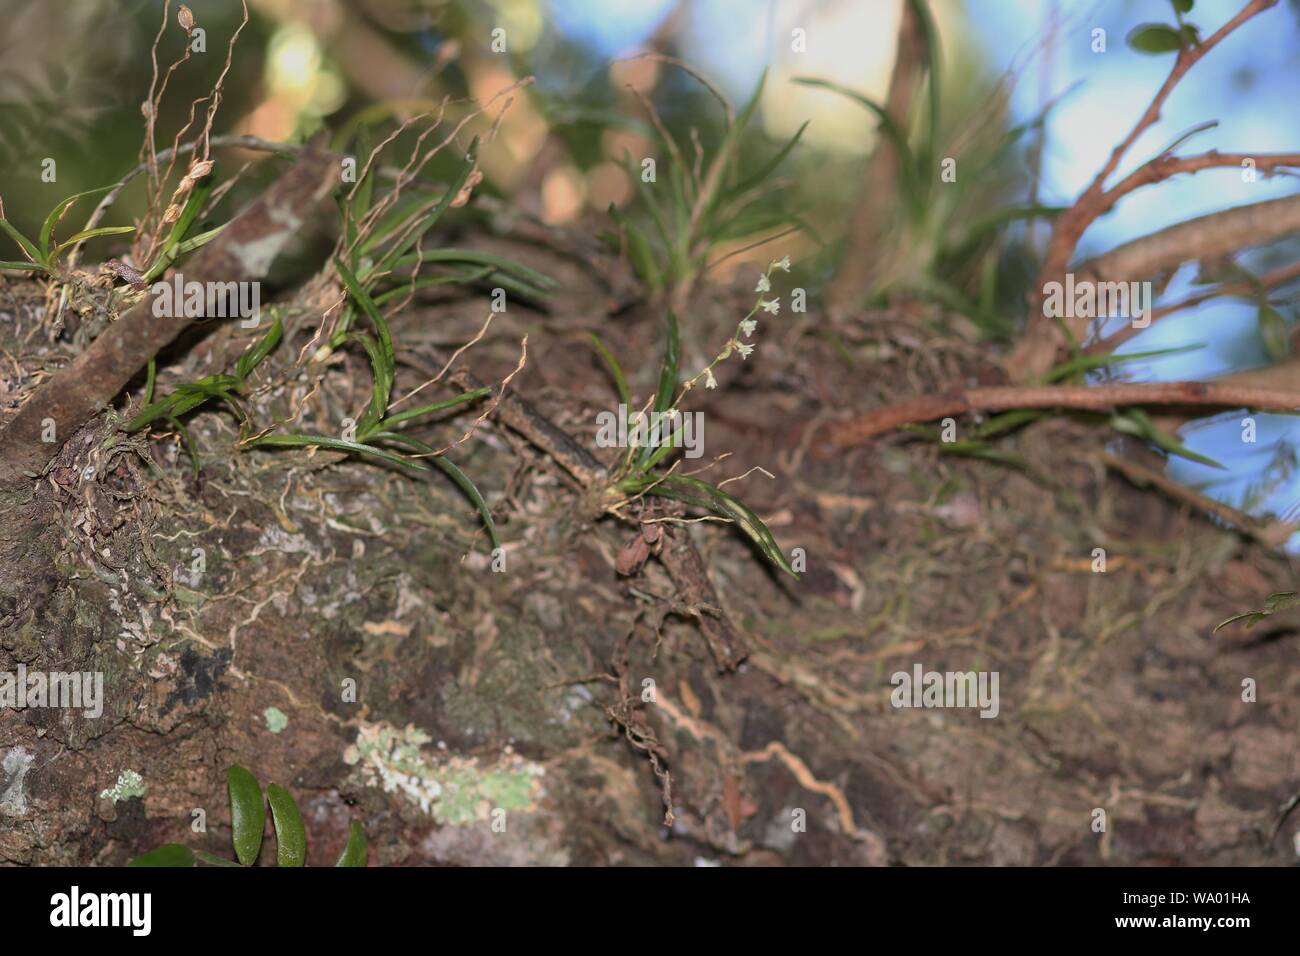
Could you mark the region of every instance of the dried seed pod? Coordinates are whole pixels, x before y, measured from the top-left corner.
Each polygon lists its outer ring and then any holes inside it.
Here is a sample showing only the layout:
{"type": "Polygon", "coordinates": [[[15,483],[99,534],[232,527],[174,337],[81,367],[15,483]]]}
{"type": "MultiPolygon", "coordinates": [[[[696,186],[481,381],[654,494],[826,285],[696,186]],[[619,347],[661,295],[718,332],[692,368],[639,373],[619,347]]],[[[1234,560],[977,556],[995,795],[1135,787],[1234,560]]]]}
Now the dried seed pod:
{"type": "Polygon", "coordinates": [[[483,180],[483,174],[478,168],[471,171],[466,180],[464,185],[450,205],[453,209],[465,206],[471,197],[473,189],[483,180]]]}
{"type": "Polygon", "coordinates": [[[210,160],[203,160],[193,164],[187,173],[185,178],[197,181],[203,178],[209,174],[214,166],[214,161],[210,160]]]}
{"type": "Polygon", "coordinates": [[[162,224],[169,224],[173,223],[179,219],[181,212],[181,206],[175,203],[171,203],[167,208],[163,215],[162,220],[162,224]]]}
{"type": "Polygon", "coordinates": [[[185,5],[180,5],[177,12],[177,17],[179,25],[187,32],[187,34],[191,32],[195,24],[194,16],[191,10],[185,5]]]}

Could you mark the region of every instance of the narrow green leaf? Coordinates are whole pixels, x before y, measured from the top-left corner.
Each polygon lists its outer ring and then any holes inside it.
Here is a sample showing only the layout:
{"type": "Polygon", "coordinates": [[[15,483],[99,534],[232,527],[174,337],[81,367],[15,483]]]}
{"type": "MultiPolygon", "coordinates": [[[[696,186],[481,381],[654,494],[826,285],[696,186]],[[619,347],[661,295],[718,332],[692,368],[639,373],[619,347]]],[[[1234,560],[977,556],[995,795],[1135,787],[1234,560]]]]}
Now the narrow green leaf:
{"type": "MultiPolygon", "coordinates": [[[[388,271],[392,268],[394,262],[413,248],[430,228],[435,225],[459,194],[476,165],[479,139],[475,136],[468,150],[465,162],[455,180],[450,184],[440,200],[420,221],[418,226],[386,252],[371,270],[367,270],[367,275],[388,271]]],[[[393,231],[400,232],[401,224],[393,231]]],[[[418,209],[413,215],[419,215],[418,209]]]]}
{"type": "Polygon", "coordinates": [[[1300,592],[1276,592],[1269,595],[1265,602],[1265,606],[1260,610],[1238,614],[1222,622],[1213,629],[1216,633],[1224,627],[1236,622],[1244,622],[1247,630],[1260,621],[1274,614],[1285,611],[1300,605],[1300,592]]]}
{"type": "Polygon", "coordinates": [[[1059,364],[1049,372],[1044,381],[1048,383],[1057,382],[1082,372],[1102,367],[1153,358],[1196,351],[1206,347],[1204,342],[1185,346],[1136,352],[1101,355],[1082,355],[1059,364]]]}
{"type": "MultiPolygon", "coordinates": [[[[677,319],[672,310],[667,310],[666,315],[667,336],[658,384],[652,409],[658,416],[667,411],[673,403],[678,382],[680,355],[679,330],[677,319]]],[[[641,470],[646,470],[657,449],[657,445],[650,440],[638,450],[637,459],[641,470]]],[[[660,433],[658,437],[662,443],[668,437],[660,433]]]]}
{"type": "Polygon", "coordinates": [[[205,245],[224,231],[228,224],[222,224],[183,240],[176,247],[173,259],[177,258],[205,245]]]}
{"type": "MultiPolygon", "coordinates": [[[[372,168],[363,176],[362,180],[340,197],[344,230],[344,247],[348,254],[350,264],[354,270],[359,268],[362,252],[357,241],[360,221],[370,208],[376,171],[372,168]]],[[[365,169],[371,152],[371,130],[369,124],[361,123],[358,127],[353,152],[358,168],[365,169]]]]}
{"type": "Polygon", "coordinates": [[[928,78],[928,121],[927,134],[918,159],[918,177],[923,183],[935,173],[934,158],[938,145],[941,93],[941,58],[939,46],[939,36],[927,0],[909,0],[916,17],[922,35],[928,78]]]}
{"type": "Polygon", "coordinates": [[[352,821],[348,842],[337,862],[335,867],[366,867],[368,858],[367,844],[363,828],[359,821],[352,821]]]}
{"type": "Polygon", "coordinates": [[[500,546],[490,509],[482,495],[469,477],[457,466],[445,456],[440,455],[428,459],[437,467],[444,471],[475,505],[484,522],[493,550],[500,546]]]}
{"type": "Polygon", "coordinates": [[[410,459],[374,446],[321,435],[287,434],[271,434],[252,439],[246,443],[248,447],[306,447],[315,446],[368,456],[416,470],[430,470],[421,461],[410,459]]]}
{"type": "Polygon", "coordinates": [[[87,196],[104,193],[115,187],[111,185],[78,193],[68,197],[57,204],[45,219],[39,234],[39,247],[42,252],[42,256],[48,261],[50,257],[52,236],[53,230],[68,208],[78,200],[87,196]]]}
{"type": "Polygon", "coordinates": [[[417,264],[427,264],[461,263],[490,266],[502,272],[517,276],[542,289],[553,288],[559,283],[553,278],[504,256],[482,251],[453,248],[427,250],[406,255],[394,262],[392,268],[396,269],[417,264]]]}
{"type": "Polygon", "coordinates": [[[306,832],[299,809],[289,792],[277,784],[269,783],[267,789],[267,797],[271,808],[277,839],[277,865],[281,867],[301,867],[305,865],[306,855],[306,832]]]}
{"type": "Polygon", "coordinates": [[[370,403],[357,424],[357,434],[363,442],[375,428],[386,412],[391,393],[393,378],[389,365],[380,345],[369,334],[357,332],[349,334],[348,339],[359,342],[366,351],[370,361],[372,373],[372,397],[370,403]]]}
{"type": "Polygon", "coordinates": [[[651,183],[646,182],[636,161],[629,150],[624,151],[623,164],[630,181],[635,184],[642,205],[649,214],[660,241],[665,249],[670,249],[674,245],[667,226],[661,213],[659,197],[656,197],[651,183]]]}
{"type": "Polygon", "coordinates": [[[0,269],[24,270],[31,271],[48,272],[49,268],[44,264],[37,262],[0,261],[0,269]]]}
{"type": "Polygon", "coordinates": [[[721,201],[728,201],[744,194],[765,181],[776,169],[796,146],[811,121],[805,121],[796,132],[793,137],[784,144],[779,151],[751,175],[724,193],[721,201]]]}
{"type": "Polygon", "coordinates": [[[100,227],[79,232],[68,239],[58,244],[51,253],[51,259],[56,258],[64,251],[79,242],[92,238],[108,235],[121,235],[135,232],[135,226],[121,226],[119,227],[100,227]]]}
{"type": "Polygon", "coordinates": [[[24,236],[10,223],[6,219],[0,218],[0,228],[16,242],[34,263],[39,263],[43,265],[48,265],[44,256],[36,246],[24,236]]]}
{"type": "Polygon", "coordinates": [[[234,765],[227,770],[227,779],[230,798],[234,849],[240,864],[247,867],[255,863],[261,848],[265,823],[265,803],[260,786],[254,776],[242,766],[234,765]]]}
{"type": "Polygon", "coordinates": [[[652,294],[658,292],[663,286],[663,279],[659,268],[655,261],[654,251],[643,231],[620,213],[612,202],[608,208],[608,213],[618,226],[626,240],[628,259],[638,277],[644,282],[647,288],[652,294]]]}
{"type": "MultiPolygon", "coordinates": [[[[429,455],[427,460],[448,475],[477,508],[487,530],[491,544],[494,549],[500,547],[493,518],[488,504],[470,478],[457,466],[443,455],[429,455]]],[[[435,450],[430,446],[412,437],[398,432],[382,432],[374,436],[375,441],[387,440],[403,444],[427,455],[435,450]]]]}
{"type": "Polygon", "coordinates": [[[1222,470],[1227,470],[1225,466],[1219,462],[1189,449],[1174,436],[1158,429],[1150,417],[1143,409],[1131,408],[1112,416],[1110,424],[1118,431],[1146,440],[1168,453],[1202,464],[1222,470]]]}
{"type": "Polygon", "coordinates": [[[362,285],[358,278],[346,264],[336,259],[335,264],[348,291],[358,305],[370,320],[377,333],[382,351],[386,371],[391,374],[395,367],[394,349],[387,322],[372,300],[366,287],[362,285]]]}
{"type": "Polygon", "coordinates": [[[610,351],[596,333],[590,333],[590,341],[604,362],[615,384],[620,401],[629,411],[632,406],[631,394],[624,371],[617,359],[610,351]]]}
{"type": "Polygon", "coordinates": [[[215,167],[192,188],[177,220],[173,224],[154,261],[145,272],[143,278],[146,283],[152,283],[177,258],[191,249],[182,247],[186,234],[194,223],[216,184],[215,167]]]}
{"type": "Polygon", "coordinates": [[[651,493],[663,493],[665,486],[668,491],[684,489],[689,493],[694,492],[707,498],[712,504],[712,510],[736,523],[755,543],[764,554],[778,567],[797,578],[796,574],[765,523],[750,509],[740,501],[718,487],[695,478],[679,475],[669,475],[651,493]]]}
{"type": "Polygon", "coordinates": [[[236,366],[235,377],[242,381],[265,359],[281,340],[283,330],[281,318],[277,315],[272,326],[262,338],[254,345],[249,347],[239,356],[236,366]]]}
{"type": "Polygon", "coordinates": [[[654,408],[659,412],[664,412],[671,406],[678,383],[680,356],[679,327],[675,313],[671,309],[666,312],[667,337],[654,408]]]}
{"type": "Polygon", "coordinates": [[[126,866],[132,867],[192,867],[195,862],[195,854],[188,847],[178,844],[165,844],[132,859],[126,866]]]}
{"type": "Polygon", "coordinates": [[[449,284],[471,284],[497,272],[492,266],[483,266],[448,275],[428,276],[411,281],[405,281],[393,288],[371,298],[377,307],[395,298],[406,295],[416,290],[433,286],[449,284]]]}
{"type": "Polygon", "coordinates": [[[389,429],[398,424],[422,416],[450,408],[485,397],[491,394],[491,388],[484,387],[466,392],[452,398],[405,410],[399,413],[389,416],[381,421],[378,427],[385,429],[389,429]]]}

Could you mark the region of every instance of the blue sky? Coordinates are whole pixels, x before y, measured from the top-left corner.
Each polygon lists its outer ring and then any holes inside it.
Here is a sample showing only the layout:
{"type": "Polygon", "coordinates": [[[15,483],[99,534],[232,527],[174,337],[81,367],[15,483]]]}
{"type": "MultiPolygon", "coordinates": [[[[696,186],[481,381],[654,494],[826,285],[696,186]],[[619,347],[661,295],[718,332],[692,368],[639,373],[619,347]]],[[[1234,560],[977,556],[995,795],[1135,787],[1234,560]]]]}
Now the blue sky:
{"type": "MultiPolygon", "coordinates": [[[[1074,88],[1051,113],[1043,172],[1043,202],[1067,204],[1084,188],[1135,123],[1167,75],[1174,57],[1142,55],[1128,48],[1124,38],[1137,23],[1172,21],[1169,0],[1068,0],[1057,5],[1058,40],[1052,51],[1049,88],[1053,97],[1074,88]],[[1093,29],[1106,30],[1106,52],[1093,52],[1093,29]]],[[[1181,151],[1275,152],[1300,150],[1300,30],[1294,10],[1284,3],[1246,23],[1187,75],[1168,100],[1160,121],[1133,146],[1118,174],[1159,153],[1193,127],[1213,119],[1220,124],[1186,142],[1181,151]]],[[[892,49],[893,27],[883,23],[893,0],[689,0],[685,56],[720,81],[733,97],[743,97],[787,37],[789,24],[845,13],[858,15],[878,1],[881,28],[853,34],[847,55],[844,37],[817,37],[810,41],[809,57],[828,51],[807,73],[828,69],[827,55],[868,57],[883,44],[892,49]]],[[[1225,169],[1185,176],[1132,194],[1084,235],[1080,254],[1096,253],[1194,216],[1296,192],[1296,180],[1281,177],[1245,183],[1238,169],[1225,169]]],[[[1203,349],[1125,368],[1135,379],[1204,377],[1264,363],[1252,305],[1221,299],[1160,322],[1125,346],[1126,352],[1202,343],[1203,349]]],[[[1231,466],[1230,475],[1175,459],[1170,473],[1234,504],[1281,439],[1300,445],[1300,427],[1294,417],[1260,416],[1258,445],[1242,445],[1239,415],[1193,426],[1182,436],[1188,445],[1231,466]]],[[[931,0],[942,30],[971,30],[991,75],[1025,62],[1046,32],[1051,5],[1042,0],[931,0]]],[[[556,26],[609,57],[629,52],[649,35],[673,6],[672,0],[551,0],[556,26]]],[[[1036,62],[1019,73],[1012,106],[1020,121],[1038,114],[1043,93],[1036,62]]],[[[1245,0],[1198,0],[1189,18],[1207,37],[1239,10],[1245,0]]],[[[1300,499],[1300,483],[1278,490],[1269,505],[1281,512],[1300,499]]],[[[1189,293],[1193,268],[1187,266],[1167,289],[1164,302],[1189,293]]]]}

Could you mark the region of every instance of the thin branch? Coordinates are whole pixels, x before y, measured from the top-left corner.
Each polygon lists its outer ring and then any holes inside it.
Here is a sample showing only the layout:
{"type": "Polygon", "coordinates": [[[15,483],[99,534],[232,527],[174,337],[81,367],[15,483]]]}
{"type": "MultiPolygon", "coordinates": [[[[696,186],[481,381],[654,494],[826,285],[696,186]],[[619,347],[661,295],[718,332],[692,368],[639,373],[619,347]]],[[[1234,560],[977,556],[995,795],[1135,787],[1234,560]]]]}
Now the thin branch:
{"type": "MultiPolygon", "coordinates": [[[[1180,50],[1169,75],[1128,135],[1115,147],[1103,168],[1070,208],[1056,219],[1042,270],[1030,295],[1030,319],[1024,337],[1006,360],[1006,366],[1021,382],[1039,379],[1051,366],[1057,350],[1063,342],[1063,331],[1053,319],[1043,314],[1043,287],[1063,276],[1085,230],[1125,192],[1108,199],[1106,184],[1137,140],[1159,120],[1165,102],[1184,76],[1230,34],[1253,17],[1276,4],[1278,0],[1250,0],[1236,15],[1201,43],[1187,45],[1180,50]]],[[[1171,160],[1162,154],[1145,164],[1131,176],[1150,177],[1171,160]]],[[[1141,183],[1161,181],[1155,177],[1141,183]]]]}
{"type": "MultiPolygon", "coordinates": [[[[1224,283],[1176,302],[1152,310],[1150,317],[1152,323],[1172,314],[1196,307],[1206,302],[1220,297],[1249,295],[1260,291],[1276,288],[1300,277],[1300,261],[1260,275],[1252,281],[1243,281],[1232,283],[1224,283]]],[[[1085,355],[1107,354],[1145,330],[1130,324],[1101,340],[1093,343],[1082,350],[1085,355]]]]}
{"type": "Polygon", "coordinates": [[[974,388],[914,399],[869,412],[827,427],[829,442],[837,448],[849,447],[908,424],[915,424],[972,412],[992,412],[1032,408],[1064,408],[1095,411],[1107,411],[1118,407],[1151,405],[1240,407],[1270,411],[1300,411],[1300,395],[1296,391],[1191,381],[1150,383],[1125,383],[1095,386],[1038,386],[974,388]]]}

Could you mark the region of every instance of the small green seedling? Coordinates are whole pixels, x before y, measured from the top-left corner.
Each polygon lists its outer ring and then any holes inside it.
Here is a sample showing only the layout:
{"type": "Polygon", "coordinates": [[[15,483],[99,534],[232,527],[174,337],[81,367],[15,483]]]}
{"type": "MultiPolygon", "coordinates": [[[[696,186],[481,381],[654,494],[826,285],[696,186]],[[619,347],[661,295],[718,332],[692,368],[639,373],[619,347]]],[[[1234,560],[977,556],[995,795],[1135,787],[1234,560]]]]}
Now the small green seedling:
{"type": "MultiPolygon", "coordinates": [[[[257,779],[245,768],[234,764],[227,771],[232,823],[232,840],[237,862],[179,844],[166,844],[133,859],[128,865],[138,867],[192,867],[197,860],[212,866],[233,867],[255,865],[262,846],[266,816],[266,806],[269,801],[277,839],[277,867],[303,867],[306,862],[306,834],[300,811],[288,791],[274,783],[268,785],[265,799],[257,779]]],[[[366,867],[368,854],[364,831],[359,821],[352,821],[347,844],[335,865],[342,867],[366,867]]]]}
{"type": "Polygon", "coordinates": [[[135,227],[130,226],[112,227],[100,227],[79,232],[62,241],[57,241],[54,236],[55,227],[72,205],[81,198],[103,193],[114,187],[108,186],[75,194],[59,202],[46,217],[36,241],[28,239],[2,215],[4,206],[0,205],[0,227],[21,249],[28,261],[0,261],[0,269],[24,270],[53,275],[58,271],[58,258],[67,250],[78,243],[94,237],[132,233],[135,227]]]}
{"type": "MultiPolygon", "coordinates": [[[[618,500],[609,507],[615,512],[632,500],[647,495],[672,499],[701,510],[739,527],[774,565],[797,578],[796,573],[765,523],[744,503],[718,486],[693,476],[676,473],[676,463],[669,467],[669,459],[678,445],[676,431],[651,428],[647,443],[629,446],[612,479],[611,488],[618,500]]],[[[761,298],[738,325],[735,332],[712,361],[688,381],[681,382],[679,329],[677,320],[671,309],[667,314],[666,344],[657,389],[652,401],[641,412],[635,412],[625,372],[607,347],[593,335],[593,342],[615,382],[623,406],[627,409],[629,435],[635,431],[636,419],[650,411],[654,421],[675,421],[682,403],[690,391],[703,381],[708,388],[716,387],[714,368],[733,355],[748,356],[755,347],[747,341],[755,330],[759,312],[775,313],[778,302],[761,298]]],[[[774,269],[789,270],[787,259],[771,263],[760,281],[760,293],[771,289],[770,277],[774,269]]]]}

